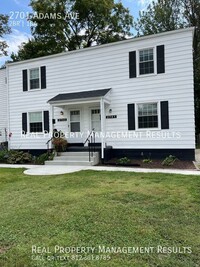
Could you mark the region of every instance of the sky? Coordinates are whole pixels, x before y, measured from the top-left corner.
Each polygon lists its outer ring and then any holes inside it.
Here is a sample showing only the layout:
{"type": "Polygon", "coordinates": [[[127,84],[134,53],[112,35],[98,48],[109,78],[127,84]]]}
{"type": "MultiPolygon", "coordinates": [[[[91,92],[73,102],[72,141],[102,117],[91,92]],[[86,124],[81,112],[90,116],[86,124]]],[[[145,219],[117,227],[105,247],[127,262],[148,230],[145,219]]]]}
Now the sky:
{"type": "MultiPolygon", "coordinates": [[[[10,47],[6,50],[8,51],[8,55],[7,57],[3,56],[0,57],[0,67],[4,64],[6,60],[9,60],[9,56],[12,52],[16,53],[18,50],[19,45],[23,42],[27,42],[30,37],[31,37],[30,26],[26,19],[27,14],[31,13],[31,7],[29,6],[30,0],[0,0],[0,14],[4,14],[9,15],[9,25],[12,29],[12,33],[3,37],[3,39],[1,37],[0,40],[4,40],[5,40],[9,46],[10,47]]],[[[138,16],[140,10],[144,10],[147,6],[148,4],[152,2],[152,0],[123,0],[121,1],[125,7],[129,8],[131,15],[136,19],[138,16]]]]}

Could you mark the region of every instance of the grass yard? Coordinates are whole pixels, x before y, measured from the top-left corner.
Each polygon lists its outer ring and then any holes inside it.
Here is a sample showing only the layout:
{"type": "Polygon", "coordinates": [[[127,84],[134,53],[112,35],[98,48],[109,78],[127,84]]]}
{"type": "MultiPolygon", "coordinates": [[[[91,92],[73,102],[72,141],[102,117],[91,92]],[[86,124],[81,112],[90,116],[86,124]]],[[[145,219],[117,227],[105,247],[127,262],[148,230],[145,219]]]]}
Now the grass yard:
{"type": "Polygon", "coordinates": [[[107,267],[196,267],[200,266],[200,176],[190,176],[163,174],[148,174],[138,173],[83,171],[72,174],[53,176],[25,176],[22,169],[0,169],[0,267],[7,267],[49,267],[53,266],[86,267],[94,266],[107,267]],[[72,247],[93,247],[95,252],[86,251],[86,254],[68,253],[72,247]],[[135,248],[139,247],[140,252],[131,250],[128,255],[125,251],[127,247],[135,248]],[[113,247],[121,247],[117,252],[108,250],[113,247]],[[101,250],[104,246],[110,248],[105,251],[99,251],[99,245],[101,250]],[[152,247],[152,251],[144,251],[144,247],[152,247]],[[78,260],[73,259],[79,254],[78,260]],[[67,248],[64,253],[62,247],[67,248]],[[167,247],[168,254],[163,247],[167,247]],[[174,246],[174,251],[170,251],[174,246]]]}

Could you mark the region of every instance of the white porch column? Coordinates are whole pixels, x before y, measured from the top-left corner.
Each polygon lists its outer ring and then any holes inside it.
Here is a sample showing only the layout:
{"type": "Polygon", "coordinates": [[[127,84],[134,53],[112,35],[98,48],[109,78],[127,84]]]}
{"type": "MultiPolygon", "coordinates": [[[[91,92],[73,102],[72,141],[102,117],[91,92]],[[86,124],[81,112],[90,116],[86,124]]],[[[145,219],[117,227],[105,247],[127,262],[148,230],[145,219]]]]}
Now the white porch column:
{"type": "Polygon", "coordinates": [[[104,160],[104,156],[105,140],[104,136],[105,134],[105,105],[104,100],[102,97],[100,102],[101,118],[101,151],[102,157],[104,160]]]}
{"type": "MultiPolygon", "coordinates": [[[[53,134],[54,126],[53,122],[54,116],[54,106],[52,105],[50,105],[50,133],[53,134]]],[[[52,147],[51,143],[50,146],[51,147],[52,147]]]]}

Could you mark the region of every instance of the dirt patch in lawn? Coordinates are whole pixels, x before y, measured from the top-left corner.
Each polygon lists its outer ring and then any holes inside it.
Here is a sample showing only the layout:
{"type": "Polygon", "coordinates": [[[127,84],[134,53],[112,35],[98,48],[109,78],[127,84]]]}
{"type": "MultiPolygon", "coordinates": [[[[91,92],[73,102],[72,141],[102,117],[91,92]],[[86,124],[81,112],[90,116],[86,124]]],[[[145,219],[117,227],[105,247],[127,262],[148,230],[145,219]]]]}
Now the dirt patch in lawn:
{"type": "Polygon", "coordinates": [[[194,169],[192,170],[196,169],[192,161],[185,161],[177,160],[171,165],[170,166],[162,165],[163,160],[158,160],[156,159],[149,163],[144,163],[143,160],[139,160],[135,159],[131,160],[130,161],[129,163],[124,165],[120,164],[117,163],[117,159],[112,159],[110,160],[103,165],[114,166],[122,166],[126,167],[143,168],[147,168],[166,169],[194,169]]]}
{"type": "Polygon", "coordinates": [[[12,246],[1,247],[0,245],[0,254],[3,254],[7,252],[11,247],[12,246]]]}

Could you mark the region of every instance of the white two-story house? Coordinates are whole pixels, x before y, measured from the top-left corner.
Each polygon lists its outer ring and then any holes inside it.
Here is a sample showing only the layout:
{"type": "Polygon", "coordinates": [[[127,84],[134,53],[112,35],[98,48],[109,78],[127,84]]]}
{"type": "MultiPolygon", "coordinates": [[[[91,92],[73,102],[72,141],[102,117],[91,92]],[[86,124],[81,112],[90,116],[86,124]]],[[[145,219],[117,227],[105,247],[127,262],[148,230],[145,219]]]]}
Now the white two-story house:
{"type": "MultiPolygon", "coordinates": [[[[78,50],[19,62],[7,64],[6,69],[0,72],[0,79],[7,80],[6,88],[7,92],[5,103],[1,108],[1,123],[6,117],[7,123],[6,127],[0,128],[7,128],[9,149],[28,150],[33,153],[44,152],[47,148],[47,143],[55,129],[64,133],[68,142],[74,146],[83,146],[89,132],[93,130],[96,134],[96,141],[101,147],[101,157],[107,159],[111,157],[119,157],[126,156],[132,158],[142,155],[161,158],[170,155],[174,155],[181,159],[194,160],[195,140],[194,109],[193,70],[193,28],[179,30],[130,39],[123,41],[78,50]]],[[[51,142],[48,143],[51,149],[51,142]]]]}
{"type": "Polygon", "coordinates": [[[0,143],[5,142],[7,141],[8,135],[7,131],[8,127],[8,118],[7,101],[7,92],[8,94],[6,83],[7,82],[6,75],[6,70],[7,69],[3,68],[1,69],[0,70],[0,143]]]}

